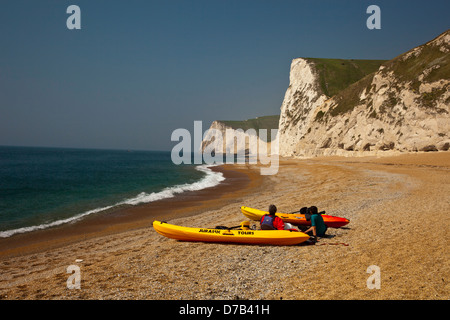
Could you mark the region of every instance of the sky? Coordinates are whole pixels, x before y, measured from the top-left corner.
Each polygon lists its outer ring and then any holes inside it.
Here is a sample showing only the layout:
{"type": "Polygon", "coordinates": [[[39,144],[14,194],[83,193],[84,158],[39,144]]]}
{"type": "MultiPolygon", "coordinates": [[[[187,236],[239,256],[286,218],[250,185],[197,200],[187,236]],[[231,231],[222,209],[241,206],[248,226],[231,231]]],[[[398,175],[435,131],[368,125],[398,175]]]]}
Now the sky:
{"type": "Polygon", "coordinates": [[[448,0],[410,1],[318,0],[314,1],[290,0],[167,0],[161,1],[65,0],[2,0],[0,12],[0,145],[146,150],[171,150],[178,142],[171,141],[171,133],[179,127],[193,132],[194,121],[201,120],[205,132],[213,120],[243,120],[260,116],[279,114],[284,95],[289,83],[289,72],[292,59],[303,57],[356,59],[390,59],[430,40],[450,28],[450,4],[448,0]],[[365,10],[373,3],[381,8],[381,29],[367,29],[366,22],[370,15],[365,10]],[[71,14],[66,12],[70,4],[80,7],[80,29],[68,29],[66,23],[71,14]]]}

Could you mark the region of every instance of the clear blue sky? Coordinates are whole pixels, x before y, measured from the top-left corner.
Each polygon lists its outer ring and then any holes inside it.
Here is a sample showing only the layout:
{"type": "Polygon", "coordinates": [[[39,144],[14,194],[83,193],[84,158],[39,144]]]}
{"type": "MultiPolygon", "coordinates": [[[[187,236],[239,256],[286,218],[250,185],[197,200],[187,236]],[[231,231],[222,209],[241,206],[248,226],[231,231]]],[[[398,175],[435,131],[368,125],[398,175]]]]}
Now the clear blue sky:
{"type": "Polygon", "coordinates": [[[205,131],[213,120],[241,120],[258,116],[278,114],[288,84],[291,59],[299,57],[374,59],[390,59],[418,45],[425,43],[450,28],[450,4],[449,0],[409,1],[364,1],[240,0],[170,1],[42,0],[36,1],[2,0],[0,18],[0,145],[42,146],[160,150],[170,150],[177,143],[169,141],[172,131],[177,128],[193,129],[193,120],[203,120],[205,131]],[[374,3],[381,8],[381,30],[366,29],[366,8],[374,3]],[[66,9],[73,3],[81,8],[81,30],[68,30],[66,9]]]}

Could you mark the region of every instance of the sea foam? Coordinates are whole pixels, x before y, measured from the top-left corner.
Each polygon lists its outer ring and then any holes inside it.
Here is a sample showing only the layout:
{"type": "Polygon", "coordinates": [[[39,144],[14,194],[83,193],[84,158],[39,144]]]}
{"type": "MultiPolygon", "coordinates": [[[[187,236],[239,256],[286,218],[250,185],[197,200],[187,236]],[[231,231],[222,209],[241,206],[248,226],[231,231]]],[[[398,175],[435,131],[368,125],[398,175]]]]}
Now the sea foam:
{"type": "Polygon", "coordinates": [[[111,209],[123,205],[136,205],[174,197],[178,194],[188,191],[196,191],[216,186],[226,179],[221,172],[216,172],[210,169],[214,165],[201,165],[196,167],[196,170],[203,172],[206,174],[202,179],[194,183],[177,185],[166,188],[158,192],[148,193],[142,192],[132,198],[126,199],[113,205],[98,208],[78,214],[72,217],[34,226],[26,227],[4,231],[0,231],[0,238],[4,238],[9,237],[15,234],[45,229],[79,220],[86,216],[111,209]]]}
{"type": "Polygon", "coordinates": [[[218,185],[221,181],[225,180],[221,172],[215,172],[210,169],[211,166],[203,165],[195,167],[196,169],[207,174],[199,181],[189,184],[185,184],[168,187],[162,190],[162,191],[150,193],[150,194],[143,192],[139,194],[135,197],[124,201],[117,204],[118,205],[127,204],[132,205],[136,205],[142,203],[147,203],[159,200],[173,197],[177,194],[182,193],[186,191],[196,191],[211,187],[218,185]]]}

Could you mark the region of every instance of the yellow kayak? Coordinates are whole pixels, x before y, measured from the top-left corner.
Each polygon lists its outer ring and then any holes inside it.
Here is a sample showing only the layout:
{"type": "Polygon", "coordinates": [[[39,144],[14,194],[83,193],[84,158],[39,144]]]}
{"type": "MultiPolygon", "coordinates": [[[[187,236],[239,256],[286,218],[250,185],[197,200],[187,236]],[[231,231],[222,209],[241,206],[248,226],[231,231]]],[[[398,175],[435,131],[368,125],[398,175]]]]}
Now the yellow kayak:
{"type": "Polygon", "coordinates": [[[166,237],[178,240],[187,241],[213,242],[230,243],[254,244],[265,245],[294,245],[302,243],[310,238],[307,234],[298,231],[282,230],[263,230],[239,229],[235,230],[231,229],[199,228],[186,227],[174,225],[159,221],[154,221],[153,224],[154,229],[160,234],[166,237]]]}

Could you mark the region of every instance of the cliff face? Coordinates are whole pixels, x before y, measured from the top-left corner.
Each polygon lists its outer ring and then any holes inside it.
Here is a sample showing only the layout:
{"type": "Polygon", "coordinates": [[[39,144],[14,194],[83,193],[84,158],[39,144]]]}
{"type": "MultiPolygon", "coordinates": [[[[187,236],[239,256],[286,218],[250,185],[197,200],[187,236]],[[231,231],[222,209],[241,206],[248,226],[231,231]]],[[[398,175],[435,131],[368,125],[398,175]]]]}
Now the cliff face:
{"type": "Polygon", "coordinates": [[[299,58],[292,61],[290,72],[290,84],[287,90],[282,104],[279,125],[279,141],[280,155],[292,155],[296,152],[298,143],[307,133],[313,120],[315,110],[325,102],[328,98],[321,89],[319,83],[319,78],[314,68],[314,64],[304,59],[299,58]]]}
{"type": "MultiPolygon", "coordinates": [[[[342,89],[331,90],[332,81],[339,82],[339,77],[333,79],[324,77],[324,70],[316,59],[296,59],[291,62],[290,83],[282,103],[279,125],[279,141],[280,155],[287,156],[343,155],[348,156],[378,154],[387,152],[448,150],[450,143],[450,53],[450,31],[446,31],[438,37],[427,43],[380,65],[375,72],[368,73],[363,63],[358,66],[367,72],[359,75],[360,79],[342,89]]],[[[357,63],[350,61],[344,63],[357,63]]]]}
{"type": "Polygon", "coordinates": [[[271,129],[277,129],[279,120],[279,116],[267,116],[243,121],[213,121],[209,129],[205,134],[200,148],[202,153],[206,150],[224,154],[238,154],[243,155],[251,153],[258,153],[262,147],[264,152],[269,149],[274,141],[278,141],[276,136],[271,135],[271,129]],[[260,130],[265,128],[265,131],[260,130]]]}
{"type": "MultiPolygon", "coordinates": [[[[240,153],[244,153],[251,148],[257,146],[258,141],[249,137],[242,131],[235,130],[229,126],[222,122],[217,120],[213,121],[201,144],[201,150],[202,154],[206,149],[212,150],[216,153],[220,153],[225,154],[230,153],[235,154],[240,153]],[[232,134],[237,137],[232,140],[227,141],[226,136],[227,130],[231,131],[232,134]],[[245,141],[244,144],[240,143],[236,143],[239,138],[241,141],[245,141]],[[222,139],[218,139],[217,131],[222,139]]],[[[256,138],[256,134],[254,137],[256,138]]]]}

